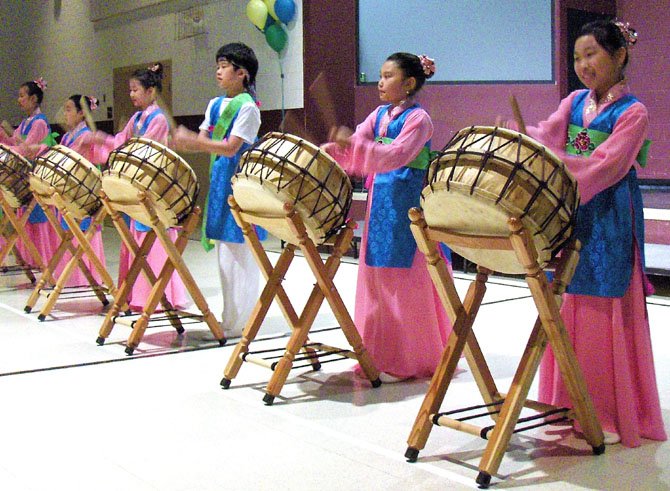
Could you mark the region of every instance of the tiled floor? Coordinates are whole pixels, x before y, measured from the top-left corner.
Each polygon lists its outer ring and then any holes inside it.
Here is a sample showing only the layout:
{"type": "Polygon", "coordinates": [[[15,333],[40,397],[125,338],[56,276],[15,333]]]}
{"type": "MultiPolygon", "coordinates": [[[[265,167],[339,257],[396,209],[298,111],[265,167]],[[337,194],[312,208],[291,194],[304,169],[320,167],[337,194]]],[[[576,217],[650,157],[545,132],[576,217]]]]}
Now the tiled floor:
{"type": "MultiPolygon", "coordinates": [[[[61,301],[45,323],[22,311],[29,293],[24,276],[4,276],[0,278],[0,395],[0,490],[171,490],[348,489],[433,490],[475,488],[476,469],[486,441],[444,428],[434,428],[417,464],[405,463],[406,441],[429,381],[410,381],[374,389],[351,373],[352,361],[324,364],[320,372],[292,371],[281,394],[270,408],[261,402],[270,371],[245,363],[228,391],[218,385],[235,343],[219,348],[206,328],[197,324],[180,337],[169,328],[150,329],[132,358],[123,353],[129,327],[116,326],[104,347],[94,344],[102,319],[95,300],[61,301]]],[[[563,426],[515,435],[494,481],[494,489],[529,487],[544,489],[670,489],[670,443],[647,442],[637,450],[611,445],[603,456],[593,456],[590,447],[563,426]]],[[[535,315],[528,289],[519,281],[493,279],[476,323],[477,334],[502,391],[509,384],[535,315]]],[[[670,432],[670,300],[664,297],[650,297],[649,308],[660,393],[666,426],[670,432]]],[[[195,241],[190,243],[185,256],[214,313],[220,312],[221,303],[214,257],[207,256],[195,241]]],[[[314,281],[301,257],[289,271],[283,286],[300,310],[314,281]]],[[[481,402],[475,384],[466,368],[452,383],[444,407],[460,407],[481,402]]],[[[270,346],[281,346],[287,327],[275,305],[261,331],[270,346]]],[[[352,313],[357,265],[343,263],[335,282],[352,313]]],[[[316,323],[320,328],[336,325],[330,309],[323,306],[316,323]]],[[[339,330],[313,336],[340,345],[346,345],[339,330]]],[[[118,250],[114,230],[105,230],[107,250],[118,250]]],[[[462,295],[473,278],[457,274],[457,288],[462,295]]],[[[109,268],[114,276],[117,267],[115,255],[109,254],[109,268]]]]}

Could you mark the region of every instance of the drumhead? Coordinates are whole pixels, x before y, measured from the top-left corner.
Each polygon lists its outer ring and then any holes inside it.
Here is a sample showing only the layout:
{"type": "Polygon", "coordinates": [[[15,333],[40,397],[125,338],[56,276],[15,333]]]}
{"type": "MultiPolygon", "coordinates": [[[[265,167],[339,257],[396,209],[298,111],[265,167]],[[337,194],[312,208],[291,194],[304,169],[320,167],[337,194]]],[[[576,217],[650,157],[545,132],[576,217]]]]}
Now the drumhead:
{"type": "Polygon", "coordinates": [[[55,189],[62,197],[67,210],[76,218],[80,220],[95,213],[101,205],[99,195],[101,187],[101,174],[100,170],[77,152],[62,145],[55,145],[35,159],[35,167],[29,178],[30,186],[33,192],[40,195],[47,204],[57,205],[50,193],[51,188],[55,189]]]}
{"type": "MultiPolygon", "coordinates": [[[[285,203],[291,203],[305,224],[309,237],[317,244],[322,243],[345,224],[353,193],[353,188],[347,175],[331,157],[312,144],[294,135],[279,133],[269,133],[243,154],[238,170],[232,180],[233,197],[243,211],[266,217],[282,217],[286,215],[283,207],[285,203]]],[[[278,221],[269,225],[265,221],[262,226],[277,237],[287,242],[296,243],[296,238],[285,221],[278,221]]]]}
{"type": "Polygon", "coordinates": [[[152,204],[161,224],[167,227],[177,226],[194,208],[199,190],[196,174],[183,158],[167,147],[157,142],[144,138],[132,138],[111,153],[108,160],[109,167],[102,175],[102,187],[109,200],[117,205],[119,209],[131,217],[145,224],[150,225],[150,216],[140,204],[139,193],[145,193],[152,204]]]}
{"type": "MultiPolygon", "coordinates": [[[[546,265],[570,237],[579,200],[576,183],[562,163],[554,154],[533,139],[511,130],[488,127],[473,127],[462,129],[430,163],[428,184],[422,192],[422,205],[428,226],[467,235],[509,236],[508,218],[518,217],[526,229],[531,233],[541,268],[546,265]]],[[[495,271],[519,275],[525,272],[513,251],[498,251],[465,248],[448,244],[457,253],[470,261],[495,271]]]]}
{"type": "Polygon", "coordinates": [[[32,199],[32,194],[29,187],[28,176],[33,167],[32,162],[15,152],[4,144],[0,144],[0,191],[3,195],[9,206],[13,208],[18,208],[28,203],[32,199]]]}

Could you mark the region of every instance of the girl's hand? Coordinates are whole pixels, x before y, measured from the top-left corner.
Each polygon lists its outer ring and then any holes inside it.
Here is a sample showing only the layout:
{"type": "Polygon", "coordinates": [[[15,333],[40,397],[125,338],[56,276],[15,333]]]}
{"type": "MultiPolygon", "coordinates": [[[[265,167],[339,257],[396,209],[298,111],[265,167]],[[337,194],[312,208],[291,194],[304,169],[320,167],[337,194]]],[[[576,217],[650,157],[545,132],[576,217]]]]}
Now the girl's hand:
{"type": "Polygon", "coordinates": [[[39,144],[31,144],[21,143],[19,146],[21,153],[30,159],[34,159],[42,150],[47,148],[46,146],[39,144]]]}
{"type": "Polygon", "coordinates": [[[98,145],[104,144],[108,135],[105,133],[101,131],[96,131],[92,133],[91,141],[95,144],[100,144],[98,145]]]}
{"type": "Polygon", "coordinates": [[[345,126],[332,126],[329,132],[328,140],[335,143],[339,146],[343,148],[348,147],[351,143],[351,136],[353,135],[353,131],[349,128],[345,126]]]}

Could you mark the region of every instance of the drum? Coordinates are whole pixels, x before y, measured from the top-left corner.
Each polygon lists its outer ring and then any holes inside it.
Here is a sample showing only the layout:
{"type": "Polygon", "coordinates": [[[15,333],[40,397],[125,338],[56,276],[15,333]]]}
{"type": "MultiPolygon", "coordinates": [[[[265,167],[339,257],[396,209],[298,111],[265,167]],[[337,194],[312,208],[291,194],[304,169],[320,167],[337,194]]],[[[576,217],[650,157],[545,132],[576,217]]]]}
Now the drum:
{"type": "MultiPolygon", "coordinates": [[[[349,178],[331,157],[309,142],[290,134],[276,133],[267,133],[263,138],[243,154],[236,173],[231,180],[234,198],[242,210],[267,217],[284,217],[285,213],[283,207],[286,202],[292,203],[305,225],[309,236],[315,244],[320,244],[339,230],[345,223],[352,200],[353,189],[349,178]]],[[[296,238],[284,220],[272,225],[262,224],[270,233],[287,242],[296,243],[296,238]]]]}
{"type": "MultiPolygon", "coordinates": [[[[508,220],[511,216],[520,218],[524,226],[532,235],[540,266],[544,267],[572,235],[579,199],[576,181],[555,154],[528,136],[507,129],[474,126],[460,130],[431,162],[428,173],[428,182],[422,193],[422,206],[427,224],[431,227],[442,228],[461,234],[493,236],[509,236],[508,220]]],[[[498,272],[516,274],[525,273],[514,252],[468,248],[447,244],[458,254],[472,262],[498,272]]]]}
{"type": "Polygon", "coordinates": [[[102,204],[99,197],[101,186],[101,173],[99,169],[75,151],[62,145],[55,145],[35,159],[35,166],[29,178],[30,186],[33,192],[41,196],[47,204],[56,205],[50,193],[50,189],[54,188],[62,197],[68,211],[76,218],[80,220],[95,213],[102,204]]]}
{"type": "Polygon", "coordinates": [[[165,146],[152,140],[143,138],[133,138],[110,153],[108,160],[108,169],[103,172],[102,187],[109,200],[115,203],[116,207],[131,217],[147,225],[150,225],[150,216],[140,204],[138,196],[138,191],[144,191],[152,204],[161,224],[167,227],[177,226],[194,209],[199,191],[199,186],[195,172],[191,168],[180,156],[165,146]]]}
{"type": "Polygon", "coordinates": [[[11,208],[18,208],[26,204],[31,200],[32,196],[29,185],[28,177],[33,167],[32,163],[3,144],[0,144],[0,191],[11,208]]]}

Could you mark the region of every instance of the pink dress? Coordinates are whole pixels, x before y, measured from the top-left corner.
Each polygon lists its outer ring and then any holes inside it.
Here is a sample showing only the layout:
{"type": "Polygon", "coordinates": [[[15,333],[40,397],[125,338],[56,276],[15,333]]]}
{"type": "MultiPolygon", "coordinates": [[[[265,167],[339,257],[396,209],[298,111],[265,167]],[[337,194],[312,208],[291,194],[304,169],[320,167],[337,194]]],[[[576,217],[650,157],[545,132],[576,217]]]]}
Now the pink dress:
{"type": "MultiPolygon", "coordinates": [[[[640,446],[642,437],[662,441],[667,439],[662,419],[655,373],[645,295],[650,289],[643,268],[637,244],[633,239],[634,266],[629,286],[623,297],[617,298],[572,294],[565,294],[561,314],[576,354],[603,430],[620,434],[622,445],[630,447],[640,446]]],[[[638,152],[647,133],[648,119],[646,108],[639,102],[635,103],[620,116],[611,135],[589,157],[566,155],[565,150],[567,131],[572,101],[577,93],[572,93],[560,103],[558,110],[536,128],[528,128],[528,134],[554,150],[567,166],[578,182],[582,203],[586,203],[596,195],[620,181],[634,164],[638,152]]],[[[563,406],[572,405],[552,353],[549,349],[541,363],[539,397],[541,401],[563,406]]],[[[595,110],[589,110],[586,103],[583,115],[585,127],[609,104],[617,100],[628,92],[626,84],[619,84],[610,90],[614,98],[595,110]]]]}
{"type": "MultiPolygon", "coordinates": [[[[90,132],[78,133],[86,126],[85,122],[82,122],[76,127],[62,136],[61,143],[79,154],[90,162],[93,154],[93,149],[86,137],[90,132]]],[[[95,254],[101,261],[105,266],[105,257],[101,229],[100,225],[89,241],[95,254]]],[[[65,286],[88,286],[89,282],[79,267],[75,267],[65,286]]],[[[56,267],[54,275],[59,277],[72,256],[70,252],[66,251],[56,267]]],[[[84,262],[98,284],[102,281],[100,274],[93,265],[88,256],[84,254],[82,258],[84,262]]],[[[76,247],[77,241],[75,237],[71,240],[76,247]]]]}
{"type": "MultiPolygon", "coordinates": [[[[411,268],[373,267],[366,265],[366,254],[370,208],[375,190],[373,185],[369,192],[365,229],[363,233],[359,263],[354,321],[377,368],[382,371],[398,377],[428,377],[433,374],[439,363],[451,327],[447,316],[434,288],[428,272],[424,255],[416,249],[411,268]]],[[[374,129],[378,108],[359,125],[351,139],[351,146],[343,150],[334,143],[325,145],[324,149],[339,162],[348,173],[360,175],[369,175],[391,171],[402,167],[414,159],[432,135],[433,125],[427,113],[421,109],[413,111],[407,118],[400,134],[389,144],[379,144],[374,141],[374,129]]],[[[390,120],[388,113],[382,118],[380,134],[384,134],[390,120]]],[[[390,111],[391,117],[396,117],[405,106],[390,111]]],[[[407,214],[407,209],[398,211],[407,214]]]]}
{"type": "MultiPolygon", "coordinates": [[[[153,140],[163,145],[167,145],[169,126],[166,117],[161,113],[156,114],[152,119],[151,115],[160,108],[153,103],[143,111],[137,122],[133,116],[121,132],[113,136],[108,136],[104,144],[95,146],[95,156],[96,162],[106,162],[110,152],[131,138],[137,136],[153,140]],[[137,133],[137,128],[145,128],[141,134],[137,133]],[[148,118],[151,118],[148,124],[144,125],[148,118]]],[[[188,304],[186,289],[178,273],[174,271],[164,293],[174,308],[183,308],[188,304]]],[[[129,300],[131,308],[135,310],[142,310],[147,300],[153,285],[149,284],[144,275],[140,273],[132,289],[129,300]]],[[[147,261],[157,277],[169,256],[162,245],[157,238],[147,257],[147,261]]],[[[122,243],[120,254],[119,265],[119,286],[127,274],[132,258],[130,252],[122,243]]],[[[147,232],[138,231],[136,227],[136,221],[132,219],[130,229],[139,247],[147,232]]],[[[178,235],[177,229],[172,228],[167,231],[173,243],[178,235]]],[[[160,303],[157,309],[161,309],[160,303]]]]}
{"type": "MultiPolygon", "coordinates": [[[[21,125],[17,127],[11,137],[7,136],[4,131],[0,131],[0,142],[6,145],[17,154],[24,156],[26,153],[23,144],[27,145],[39,145],[48,135],[50,130],[46,121],[42,119],[35,119],[24,139],[22,135],[22,128],[29,124],[35,115],[41,114],[41,108],[37,107],[31,116],[23,120],[21,125]]],[[[34,223],[26,222],[25,229],[27,234],[35,246],[45,266],[52,257],[60,242],[58,235],[53,229],[48,221],[41,223],[34,223]]],[[[34,260],[32,256],[21,240],[18,240],[16,245],[19,252],[26,263],[35,266],[34,260]]],[[[18,210],[18,216],[22,216],[24,210],[18,210]]]]}

